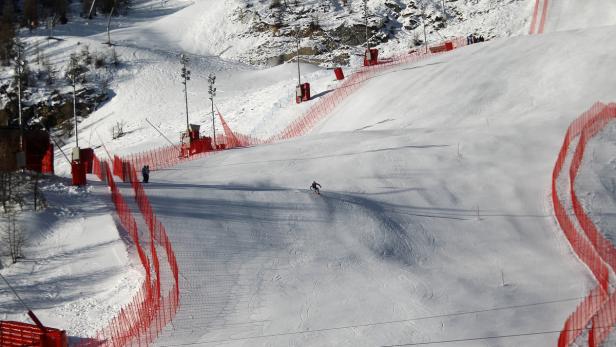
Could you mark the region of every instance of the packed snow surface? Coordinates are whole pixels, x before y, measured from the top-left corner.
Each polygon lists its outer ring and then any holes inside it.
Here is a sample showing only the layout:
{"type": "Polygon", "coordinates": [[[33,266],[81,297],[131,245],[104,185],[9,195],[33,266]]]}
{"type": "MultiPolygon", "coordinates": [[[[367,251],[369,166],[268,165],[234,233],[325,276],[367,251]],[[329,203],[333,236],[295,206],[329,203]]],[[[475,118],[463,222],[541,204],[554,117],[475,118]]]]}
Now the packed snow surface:
{"type": "Polygon", "coordinates": [[[546,21],[545,32],[556,31],[563,31],[595,27],[616,25],[616,2],[607,0],[589,0],[585,1],[557,0],[549,0],[548,7],[546,14],[546,21]]]}
{"type": "MultiPolygon", "coordinates": [[[[176,322],[157,343],[163,347],[179,344],[246,346],[331,345],[366,346],[400,344],[560,330],[565,319],[594,284],[585,267],[573,255],[552,216],[549,197],[551,171],[568,124],[597,100],[612,100],[616,95],[608,86],[616,82],[604,57],[616,55],[616,48],[597,48],[597,42],[609,42],[615,27],[511,39],[472,46],[418,64],[398,66],[367,81],[309,136],[272,145],[233,150],[154,173],[147,191],[174,244],[181,265],[183,296],[176,322]],[[529,304],[539,305],[456,316],[446,314],[529,304]],[[323,184],[323,195],[315,195],[307,189],[313,179],[323,184]],[[417,320],[413,318],[443,314],[437,318],[417,320]]],[[[499,346],[543,346],[556,344],[555,333],[497,340],[499,346]]],[[[461,346],[477,346],[477,341],[456,343],[461,346]]]]}

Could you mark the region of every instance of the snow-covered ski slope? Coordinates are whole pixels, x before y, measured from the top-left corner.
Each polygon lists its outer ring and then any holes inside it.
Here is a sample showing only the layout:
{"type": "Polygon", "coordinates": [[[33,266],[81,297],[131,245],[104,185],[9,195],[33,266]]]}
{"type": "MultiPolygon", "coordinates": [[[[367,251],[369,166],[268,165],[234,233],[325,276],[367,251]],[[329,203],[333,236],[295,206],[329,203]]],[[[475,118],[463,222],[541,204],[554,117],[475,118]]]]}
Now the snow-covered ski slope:
{"type": "Polygon", "coordinates": [[[609,26],[616,25],[616,2],[607,0],[590,0],[586,1],[572,0],[542,0],[549,1],[546,16],[545,32],[562,31],[581,29],[592,27],[609,26]]]}
{"type": "MultiPolygon", "coordinates": [[[[524,37],[471,46],[419,64],[400,66],[368,81],[309,136],[272,145],[228,151],[154,174],[148,191],[155,209],[168,229],[180,263],[183,281],[181,309],[159,344],[165,346],[185,344],[255,346],[311,345],[378,346],[502,335],[557,331],[578,302],[595,285],[585,267],[575,259],[554,220],[548,199],[551,171],[567,125],[596,100],[615,100],[611,60],[616,50],[607,46],[616,28],[608,27],[524,37]],[[315,196],[306,189],[314,178],[325,186],[323,195],[315,196]],[[455,316],[446,314],[524,305],[536,305],[455,316]],[[414,319],[438,314],[433,319],[414,319]]],[[[458,341],[456,345],[540,346],[555,345],[557,335],[548,333],[486,341],[458,341]]]]}
{"type": "Polygon", "coordinates": [[[529,31],[530,34],[541,34],[545,32],[564,31],[614,25],[616,24],[616,3],[608,0],[592,0],[588,1],[562,0],[533,0],[533,10],[530,22],[529,31]]]}
{"type": "MultiPolygon", "coordinates": [[[[586,269],[575,259],[552,217],[548,196],[550,173],[568,123],[597,100],[615,100],[611,39],[616,29],[608,27],[497,41],[467,48],[420,64],[402,66],[369,81],[310,136],[273,145],[230,151],[154,174],[148,190],[158,215],[166,225],[180,261],[182,288],[181,311],[158,344],[237,345],[315,345],[368,346],[559,330],[566,317],[594,284],[586,269]],[[539,304],[521,308],[418,320],[413,318],[518,305],[539,304]],[[323,196],[313,196],[306,190],[313,178],[325,185],[323,196]]],[[[143,120],[148,117],[175,141],[185,122],[178,61],[179,49],[173,39],[161,40],[165,33],[143,30],[137,37],[128,30],[118,32],[118,49],[126,64],[113,83],[115,98],[82,123],[82,139],[96,146],[104,141],[112,153],[125,154],[165,143],[143,120]],[[128,135],[111,143],[108,129],[118,120],[126,120],[128,135]],[[158,39],[173,45],[167,48],[158,39]]],[[[234,129],[264,137],[282,128],[309,104],[297,106],[291,103],[296,70],[294,64],[261,70],[209,56],[192,55],[193,80],[189,86],[191,121],[203,124],[208,134],[207,73],[214,71],[219,75],[218,106],[234,129]]],[[[529,336],[478,342],[456,342],[461,346],[554,346],[556,333],[529,336]]],[[[92,33],[49,45],[57,62],[78,48],[76,41],[96,47],[107,38],[99,33],[104,19],[92,33]]],[[[312,68],[301,79],[310,81],[317,94],[335,87],[331,72],[312,68]]],[[[573,11],[559,13],[548,13],[548,26],[557,18],[566,23],[578,20],[573,11]]],[[[579,19],[581,29],[599,22],[595,18],[579,19]]],[[[166,8],[160,15],[186,14],[192,12],[166,8]]],[[[183,21],[177,18],[172,21],[166,29],[178,28],[183,21]]],[[[180,48],[190,49],[199,40],[187,41],[180,48]]],[[[195,51],[215,55],[221,51],[195,51]]],[[[189,1],[172,4],[192,6],[189,1]]]]}

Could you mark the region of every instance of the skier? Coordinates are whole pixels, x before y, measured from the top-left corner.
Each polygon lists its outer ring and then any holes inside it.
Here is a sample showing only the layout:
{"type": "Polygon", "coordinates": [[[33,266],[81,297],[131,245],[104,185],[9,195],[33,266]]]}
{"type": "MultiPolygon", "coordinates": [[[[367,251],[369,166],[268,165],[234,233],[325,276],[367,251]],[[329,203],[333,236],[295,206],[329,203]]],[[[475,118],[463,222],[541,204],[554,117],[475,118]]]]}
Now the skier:
{"type": "Polygon", "coordinates": [[[316,192],[316,193],[320,195],[320,191],[321,185],[315,181],[313,181],[310,187],[310,190],[312,190],[316,192]]]}
{"type": "Polygon", "coordinates": [[[150,172],[149,165],[145,165],[144,167],[143,165],[142,171],[143,181],[144,183],[148,183],[149,179],[149,174],[150,172]]]}

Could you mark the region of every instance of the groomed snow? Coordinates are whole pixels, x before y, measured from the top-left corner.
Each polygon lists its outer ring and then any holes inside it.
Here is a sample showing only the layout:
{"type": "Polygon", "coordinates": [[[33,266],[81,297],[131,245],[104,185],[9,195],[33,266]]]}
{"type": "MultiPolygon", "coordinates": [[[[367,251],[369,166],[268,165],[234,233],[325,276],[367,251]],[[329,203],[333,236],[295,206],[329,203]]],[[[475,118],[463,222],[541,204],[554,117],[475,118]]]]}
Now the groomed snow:
{"type": "MultiPolygon", "coordinates": [[[[153,174],[147,191],[174,244],[184,278],[181,308],[175,323],[158,343],[161,347],[183,344],[245,346],[329,345],[372,346],[559,330],[571,311],[594,284],[585,267],[575,258],[552,216],[549,198],[550,175],[568,124],[597,100],[613,100],[616,96],[610,86],[616,82],[604,57],[616,55],[616,49],[596,44],[609,41],[616,31],[616,27],[511,39],[476,45],[415,65],[400,66],[368,81],[309,136],[272,145],[229,151],[153,174]],[[413,321],[417,317],[561,300],[574,299],[550,304],[463,316],[413,321]],[[306,189],[313,179],[323,184],[323,196],[315,196],[306,189]]],[[[498,340],[498,346],[554,346],[556,333],[498,340]]],[[[475,341],[456,345],[478,346],[475,341]]]]}
{"type": "Polygon", "coordinates": [[[610,26],[616,25],[616,2],[607,0],[566,1],[562,0],[550,0],[548,9],[546,13],[546,21],[545,32],[576,30],[593,27],[610,26]]]}

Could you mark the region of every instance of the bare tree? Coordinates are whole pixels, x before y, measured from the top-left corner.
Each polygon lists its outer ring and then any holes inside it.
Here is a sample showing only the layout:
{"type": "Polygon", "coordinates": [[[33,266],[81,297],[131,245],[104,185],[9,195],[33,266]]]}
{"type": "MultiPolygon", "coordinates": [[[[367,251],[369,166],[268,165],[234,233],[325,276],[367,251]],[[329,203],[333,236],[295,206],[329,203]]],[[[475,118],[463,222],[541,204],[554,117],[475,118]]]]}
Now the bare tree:
{"type": "Polygon", "coordinates": [[[4,246],[6,251],[10,257],[13,264],[15,264],[22,256],[22,249],[25,244],[26,240],[23,230],[19,225],[17,221],[17,214],[14,212],[4,213],[4,229],[2,233],[2,238],[4,246]]]}
{"type": "Polygon", "coordinates": [[[117,139],[125,135],[124,129],[125,123],[124,121],[118,121],[110,130],[112,135],[112,139],[117,139]]]}
{"type": "Polygon", "coordinates": [[[10,172],[0,172],[0,200],[3,208],[3,212],[8,213],[11,209],[15,201],[15,195],[16,190],[15,187],[17,180],[14,173],[10,172]]]}
{"type": "Polygon", "coordinates": [[[3,212],[7,213],[8,203],[8,194],[9,188],[8,186],[9,182],[8,178],[9,174],[8,172],[0,171],[0,201],[2,205],[3,209],[3,212]]]}
{"type": "Polygon", "coordinates": [[[31,176],[17,172],[0,172],[0,203],[2,207],[2,214],[10,213],[17,208],[21,211],[32,203],[34,212],[39,210],[45,206],[45,200],[40,189],[40,174],[35,174],[31,176]],[[30,199],[31,193],[33,197],[32,202],[30,199]]]}
{"type": "Polygon", "coordinates": [[[44,209],[46,206],[46,201],[40,189],[40,184],[41,174],[37,172],[33,174],[32,181],[33,179],[32,185],[33,203],[33,207],[34,211],[38,211],[44,209]]]}

